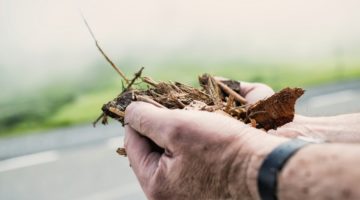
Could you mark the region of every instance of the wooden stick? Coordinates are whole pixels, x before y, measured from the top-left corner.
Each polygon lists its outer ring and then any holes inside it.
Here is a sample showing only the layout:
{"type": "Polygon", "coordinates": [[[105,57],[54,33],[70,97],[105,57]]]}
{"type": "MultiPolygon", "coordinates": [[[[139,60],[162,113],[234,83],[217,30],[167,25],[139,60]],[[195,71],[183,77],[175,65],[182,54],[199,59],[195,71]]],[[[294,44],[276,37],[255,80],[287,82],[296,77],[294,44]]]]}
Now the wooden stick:
{"type": "Polygon", "coordinates": [[[118,109],[114,107],[109,107],[109,111],[121,117],[124,117],[125,115],[126,114],[122,111],[121,111],[118,109]]]}
{"type": "Polygon", "coordinates": [[[102,118],[102,124],[104,125],[108,124],[108,119],[106,114],[104,114],[102,118]]]}
{"type": "Polygon", "coordinates": [[[96,128],[96,125],[100,119],[104,117],[105,114],[102,112],[100,116],[99,114],[99,117],[92,123],[94,128],[95,126],[96,128]]]}
{"type": "Polygon", "coordinates": [[[229,113],[229,111],[232,106],[234,102],[234,96],[233,95],[229,95],[225,109],[225,112],[228,113],[229,113]]]}
{"type": "Polygon", "coordinates": [[[230,96],[230,95],[234,96],[235,100],[241,103],[242,104],[246,104],[247,102],[247,101],[244,97],[240,96],[240,95],[225,84],[220,81],[215,79],[216,83],[220,86],[222,90],[230,96]]]}
{"type": "Polygon", "coordinates": [[[214,78],[209,75],[208,78],[208,94],[209,92],[210,96],[212,96],[215,101],[214,103],[217,105],[221,104],[222,102],[220,95],[220,88],[218,86],[217,82],[214,78]]]}
{"type": "Polygon", "coordinates": [[[186,105],[182,103],[179,99],[175,98],[176,103],[181,107],[181,109],[185,107],[186,107],[186,105]]]}
{"type": "Polygon", "coordinates": [[[122,93],[123,93],[131,89],[131,87],[135,82],[137,79],[141,77],[142,72],[144,69],[144,67],[141,67],[141,68],[138,72],[134,74],[134,77],[130,82],[126,88],[127,89],[124,89],[122,93]]]}
{"type": "Polygon", "coordinates": [[[80,12],[84,21],[84,22],[92,37],[95,42],[95,44],[98,49],[107,61],[119,75],[123,78],[127,85],[128,83],[129,85],[129,81],[125,75],[111,60],[105,53],[102,49],[98,43],[98,42],[95,36],[86,19],[82,13],[80,12]]]}
{"type": "Polygon", "coordinates": [[[157,87],[158,85],[158,83],[149,77],[142,77],[142,81],[143,81],[148,84],[154,87],[157,87]]]}

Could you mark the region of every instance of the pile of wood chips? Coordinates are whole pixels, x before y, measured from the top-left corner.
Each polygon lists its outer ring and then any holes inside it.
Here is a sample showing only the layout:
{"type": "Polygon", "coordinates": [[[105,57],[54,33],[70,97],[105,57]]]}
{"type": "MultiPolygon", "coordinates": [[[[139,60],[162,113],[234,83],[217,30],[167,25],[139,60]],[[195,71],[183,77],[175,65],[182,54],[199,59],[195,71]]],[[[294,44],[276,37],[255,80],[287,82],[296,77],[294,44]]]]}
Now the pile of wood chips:
{"type": "MultiPolygon", "coordinates": [[[[124,125],[125,109],[132,101],[143,101],[165,109],[173,109],[196,110],[221,113],[234,118],[244,123],[249,123],[255,128],[266,130],[274,129],[292,121],[294,117],[294,109],[296,100],[305,92],[300,88],[286,88],[266,99],[261,100],[253,104],[248,104],[245,98],[240,95],[240,82],[232,80],[220,80],[208,74],[204,74],[198,78],[201,88],[197,88],[177,82],[158,82],[153,80],[149,77],[142,76],[143,67],[138,71],[131,80],[127,78],[123,72],[112,62],[99,45],[94,35],[85,18],[83,18],[86,26],[95,42],[96,47],[108,62],[121,77],[125,83],[123,91],[115,98],[102,106],[102,114],[93,122],[94,127],[101,118],[103,124],[107,124],[108,116],[120,122],[124,125]],[[139,87],[134,87],[140,82],[146,84],[146,90],[139,87]]],[[[125,148],[120,148],[116,151],[121,155],[126,155],[125,148]]]]}
{"type": "MultiPolygon", "coordinates": [[[[204,74],[198,78],[201,88],[197,88],[177,82],[157,82],[148,77],[141,76],[143,68],[137,72],[132,80],[128,82],[128,86],[115,98],[102,106],[103,113],[94,123],[101,119],[103,124],[107,124],[107,117],[110,117],[120,122],[124,125],[125,109],[132,101],[143,101],[154,105],[161,108],[170,109],[196,110],[221,113],[234,118],[244,123],[249,123],[255,128],[262,129],[266,131],[270,129],[274,129],[292,121],[294,117],[295,110],[294,109],[296,100],[305,92],[300,88],[286,88],[266,99],[261,100],[254,104],[248,104],[245,98],[240,95],[240,82],[232,80],[219,80],[208,74],[204,74]],[[137,80],[147,85],[147,89],[142,89],[133,87],[137,80]]],[[[125,149],[119,148],[117,152],[122,155],[126,155],[125,149]]]]}

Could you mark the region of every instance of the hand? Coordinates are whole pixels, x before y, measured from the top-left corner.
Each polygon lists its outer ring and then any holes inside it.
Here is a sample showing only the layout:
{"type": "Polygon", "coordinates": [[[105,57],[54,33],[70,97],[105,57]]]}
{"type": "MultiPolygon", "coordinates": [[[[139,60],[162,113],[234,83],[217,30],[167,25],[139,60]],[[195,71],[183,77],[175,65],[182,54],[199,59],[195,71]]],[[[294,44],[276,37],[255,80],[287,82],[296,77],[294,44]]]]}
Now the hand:
{"type": "Polygon", "coordinates": [[[257,192],[256,182],[257,172],[264,157],[275,147],[288,139],[271,136],[231,118],[218,114],[200,111],[171,110],[158,108],[150,104],[139,102],[135,102],[127,107],[124,121],[128,124],[125,128],[125,146],[131,166],[139,181],[148,199],[259,199],[257,192]]]}

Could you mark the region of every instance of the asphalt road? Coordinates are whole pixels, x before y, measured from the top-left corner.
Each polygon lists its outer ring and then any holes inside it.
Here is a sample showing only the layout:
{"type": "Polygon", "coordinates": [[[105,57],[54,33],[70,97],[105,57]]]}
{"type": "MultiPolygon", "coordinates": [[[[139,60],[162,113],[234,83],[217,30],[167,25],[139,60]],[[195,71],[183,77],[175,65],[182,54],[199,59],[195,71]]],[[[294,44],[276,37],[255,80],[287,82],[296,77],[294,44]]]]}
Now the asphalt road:
{"type": "MultiPolygon", "coordinates": [[[[81,126],[61,129],[44,133],[39,133],[17,138],[0,139],[0,200],[16,200],[20,199],[35,200],[45,200],[49,199],[56,200],[101,200],[124,199],[146,199],[126,159],[119,156],[115,153],[117,147],[122,146],[123,140],[123,129],[117,123],[106,127],[99,127],[95,129],[90,126],[81,126]]],[[[360,112],[360,80],[343,83],[337,83],[309,89],[297,104],[297,113],[315,116],[322,115],[332,115],[344,113],[360,112]]]]}

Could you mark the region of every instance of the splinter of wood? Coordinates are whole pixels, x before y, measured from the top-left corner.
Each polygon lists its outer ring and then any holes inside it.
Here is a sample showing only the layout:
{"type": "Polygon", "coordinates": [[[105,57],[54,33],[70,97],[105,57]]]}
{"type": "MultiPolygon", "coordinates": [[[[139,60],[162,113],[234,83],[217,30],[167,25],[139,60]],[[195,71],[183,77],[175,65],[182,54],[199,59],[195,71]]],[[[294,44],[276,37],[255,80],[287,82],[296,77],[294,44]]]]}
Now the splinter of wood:
{"type": "Polygon", "coordinates": [[[125,115],[126,114],[122,111],[121,111],[118,109],[114,107],[109,107],[109,111],[110,111],[115,114],[121,117],[124,117],[125,115]]]}
{"type": "Polygon", "coordinates": [[[224,111],[227,113],[229,113],[230,108],[233,106],[234,100],[234,96],[233,95],[229,95],[226,106],[224,111]]]}
{"type": "Polygon", "coordinates": [[[233,90],[225,84],[220,81],[215,79],[216,83],[220,86],[223,91],[229,95],[230,95],[234,96],[235,100],[241,103],[242,104],[247,104],[247,100],[239,94],[233,90]]]}
{"type": "Polygon", "coordinates": [[[92,123],[93,127],[96,127],[96,125],[100,119],[102,119],[104,117],[104,113],[101,113],[101,115],[99,115],[97,119],[92,123]]]}
{"type": "Polygon", "coordinates": [[[120,155],[126,157],[127,155],[125,148],[119,148],[115,151],[120,155]]]}
{"type": "Polygon", "coordinates": [[[154,87],[157,87],[158,85],[158,83],[149,77],[142,77],[142,81],[154,87]]]}
{"type": "Polygon", "coordinates": [[[131,87],[135,82],[137,79],[141,77],[142,72],[144,69],[144,67],[141,67],[141,68],[138,72],[134,74],[134,77],[130,82],[126,88],[127,89],[124,89],[122,93],[123,93],[131,89],[131,87]]]}
{"type": "Polygon", "coordinates": [[[98,43],[98,42],[95,36],[86,19],[82,13],[81,13],[83,20],[94,41],[96,46],[101,53],[107,61],[119,75],[123,78],[127,85],[128,83],[129,85],[129,81],[125,75],[111,60],[105,53],[102,49],[98,43]]]}

